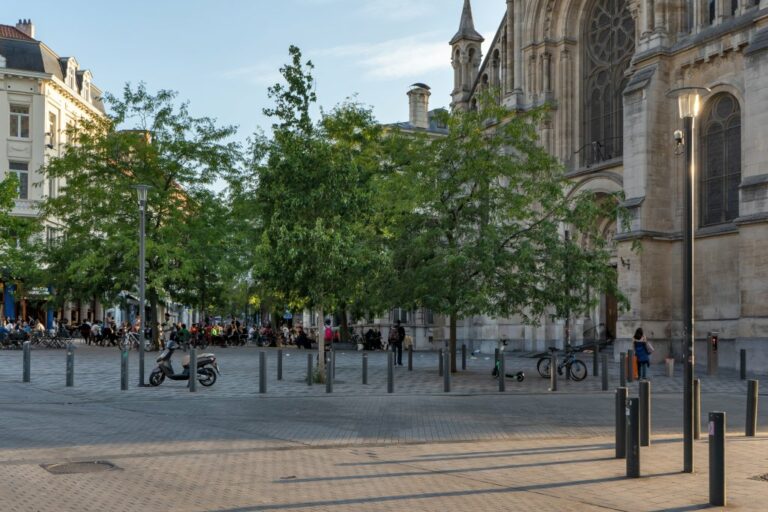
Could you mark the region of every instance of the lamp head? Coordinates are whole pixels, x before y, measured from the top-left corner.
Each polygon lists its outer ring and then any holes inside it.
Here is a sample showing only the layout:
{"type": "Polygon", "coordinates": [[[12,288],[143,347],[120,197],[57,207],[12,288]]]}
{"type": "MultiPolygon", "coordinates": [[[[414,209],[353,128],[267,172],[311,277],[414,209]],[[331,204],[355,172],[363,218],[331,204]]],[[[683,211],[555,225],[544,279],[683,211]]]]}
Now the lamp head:
{"type": "Polygon", "coordinates": [[[141,184],[131,187],[136,189],[138,198],[139,206],[143,208],[146,204],[147,198],[147,192],[150,187],[149,185],[141,184]]]}
{"type": "Polygon", "coordinates": [[[709,93],[710,89],[703,87],[680,87],[671,90],[666,93],[667,97],[677,99],[678,105],[679,115],[681,119],[688,118],[694,118],[699,114],[701,103],[701,98],[709,93]]]}

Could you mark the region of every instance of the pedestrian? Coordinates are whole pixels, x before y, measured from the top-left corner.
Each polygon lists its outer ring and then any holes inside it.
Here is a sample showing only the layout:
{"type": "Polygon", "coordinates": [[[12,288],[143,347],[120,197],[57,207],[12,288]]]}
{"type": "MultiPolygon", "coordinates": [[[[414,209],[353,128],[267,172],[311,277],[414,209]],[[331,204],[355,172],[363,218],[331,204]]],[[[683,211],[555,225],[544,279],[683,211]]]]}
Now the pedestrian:
{"type": "Polygon", "coordinates": [[[402,357],[403,343],[405,339],[405,329],[401,324],[400,320],[397,320],[395,326],[392,327],[388,339],[389,343],[392,347],[396,359],[395,363],[399,366],[403,366],[402,357]]]}
{"type": "Polygon", "coordinates": [[[640,379],[647,379],[647,370],[650,364],[650,356],[654,349],[652,344],[646,339],[642,328],[638,328],[633,337],[633,342],[638,368],[638,374],[640,379]]]}
{"type": "Polygon", "coordinates": [[[91,341],[91,326],[87,320],[83,320],[83,321],[80,325],[80,332],[82,337],[83,337],[86,344],[90,345],[91,341]]]}
{"type": "Polygon", "coordinates": [[[304,331],[302,326],[297,326],[296,345],[300,348],[311,349],[311,342],[307,336],[306,332],[304,331]]]}

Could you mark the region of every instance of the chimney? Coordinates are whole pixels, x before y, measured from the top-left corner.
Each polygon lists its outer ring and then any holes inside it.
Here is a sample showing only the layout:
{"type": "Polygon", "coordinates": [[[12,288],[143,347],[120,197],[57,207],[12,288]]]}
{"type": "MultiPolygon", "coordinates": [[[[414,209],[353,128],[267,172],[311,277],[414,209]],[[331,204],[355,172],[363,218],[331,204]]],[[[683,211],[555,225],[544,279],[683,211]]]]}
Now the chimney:
{"type": "Polygon", "coordinates": [[[16,29],[22,32],[31,38],[35,39],[35,27],[33,23],[32,23],[30,19],[20,19],[16,25],[16,29]]]}
{"type": "Polygon", "coordinates": [[[408,93],[409,101],[409,123],[416,128],[429,129],[429,120],[428,111],[429,107],[430,87],[422,83],[417,83],[412,85],[408,93]]]}

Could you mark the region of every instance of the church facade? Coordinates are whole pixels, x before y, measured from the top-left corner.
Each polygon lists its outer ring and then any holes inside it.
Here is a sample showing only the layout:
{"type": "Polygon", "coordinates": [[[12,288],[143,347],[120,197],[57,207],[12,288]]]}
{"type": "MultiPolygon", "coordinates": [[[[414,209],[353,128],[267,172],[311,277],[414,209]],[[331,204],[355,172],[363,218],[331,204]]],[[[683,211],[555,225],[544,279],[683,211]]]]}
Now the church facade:
{"type": "MultiPolygon", "coordinates": [[[[494,91],[500,103],[520,111],[549,103],[552,115],[540,131],[542,144],[561,161],[575,193],[590,191],[597,194],[622,193],[631,218],[629,229],[617,226],[615,219],[604,219],[603,232],[615,245],[614,261],[620,288],[629,301],[629,309],[621,312],[614,297],[603,295],[592,313],[571,321],[571,340],[615,337],[620,350],[628,348],[634,330],[641,326],[657,348],[654,358],[680,357],[682,333],[682,241],[684,158],[672,134],[683,125],[669,90],[683,86],[701,86],[711,91],[703,98],[692,141],[697,170],[695,181],[695,330],[698,354],[704,354],[709,333],[718,333],[720,365],[737,366],[739,349],[749,349],[750,361],[758,365],[768,360],[768,200],[768,146],[760,129],[768,124],[768,0],[506,0],[506,12],[484,55],[480,52],[486,38],[474,29],[470,1],[465,0],[459,30],[450,42],[454,81],[452,109],[473,109],[482,91],[494,91]]],[[[498,338],[509,338],[518,349],[537,350],[564,343],[566,322],[548,320],[539,327],[524,326],[515,319],[466,318],[458,331],[461,338],[494,345],[498,338]]]]}

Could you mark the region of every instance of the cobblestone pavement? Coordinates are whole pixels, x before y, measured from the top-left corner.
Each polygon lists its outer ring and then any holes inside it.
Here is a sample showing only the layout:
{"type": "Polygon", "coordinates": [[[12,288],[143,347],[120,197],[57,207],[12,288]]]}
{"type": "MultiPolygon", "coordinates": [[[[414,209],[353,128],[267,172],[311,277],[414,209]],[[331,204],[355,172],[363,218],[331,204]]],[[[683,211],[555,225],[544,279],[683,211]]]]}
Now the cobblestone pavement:
{"type": "MultiPolygon", "coordinates": [[[[79,345],[76,350],[75,373],[75,387],[65,391],[65,350],[32,350],[32,387],[66,393],[73,398],[111,398],[120,396],[122,400],[186,396],[185,383],[167,381],[158,388],[138,389],[138,354],[133,350],[130,355],[131,390],[120,393],[120,354],[117,349],[79,345]]],[[[315,396],[327,393],[324,385],[306,386],[307,351],[294,349],[283,350],[283,380],[277,381],[277,349],[235,348],[210,347],[207,351],[215,352],[223,373],[217,384],[200,392],[210,396],[231,398],[249,396],[259,391],[259,351],[267,352],[267,394],[283,396],[315,396]]],[[[387,354],[382,352],[366,352],[368,360],[368,385],[362,385],[362,352],[337,352],[334,394],[375,395],[387,392],[387,354]]],[[[396,366],[394,387],[396,395],[443,393],[443,380],[438,373],[438,354],[433,352],[418,352],[413,354],[413,371],[407,371],[407,355],[403,359],[405,366],[396,366]]],[[[479,355],[467,359],[467,370],[452,374],[451,389],[454,394],[498,393],[497,380],[491,377],[494,356],[479,355]]],[[[527,378],[522,382],[507,378],[505,393],[531,393],[548,392],[550,380],[541,378],[536,370],[537,358],[506,355],[506,372],[510,374],[522,371],[527,378]]],[[[696,375],[702,380],[702,392],[719,392],[746,393],[746,382],[739,380],[737,372],[722,369],[718,376],[707,376],[705,368],[699,367],[696,375]]],[[[22,373],[22,356],[20,351],[2,350],[0,354],[0,382],[20,382],[22,373]]],[[[590,357],[584,357],[590,375],[582,383],[559,378],[558,393],[601,392],[601,378],[592,376],[592,363],[590,357]]],[[[678,364],[675,377],[669,378],[663,375],[663,365],[654,365],[651,370],[653,392],[682,393],[681,369],[678,364]]],[[[610,362],[609,367],[609,391],[619,385],[618,363],[610,362]]],[[[156,352],[147,352],[145,361],[147,377],[155,364],[156,352]]],[[[174,355],[178,367],[182,353],[174,355]]],[[[629,383],[630,389],[636,389],[637,383],[629,383]]]]}
{"type": "MultiPolygon", "coordinates": [[[[508,369],[524,369],[530,376],[522,383],[507,382],[507,393],[499,393],[489,374],[492,361],[483,357],[469,361],[469,369],[454,376],[454,392],[443,394],[435,354],[416,354],[414,372],[397,367],[395,395],[386,394],[385,354],[370,353],[370,386],[359,385],[360,353],[338,354],[335,393],[326,395],[324,385],[308,387],[304,381],[306,353],[286,351],[283,381],[275,381],[274,351],[270,351],[268,394],[258,395],[258,349],[214,349],[222,363],[224,374],[214,387],[190,394],[180,381],[158,387],[120,392],[118,350],[81,347],[77,351],[75,388],[64,388],[64,351],[33,351],[32,384],[21,384],[21,354],[10,351],[0,352],[0,508],[3,512],[136,511],[140,510],[234,512],[281,510],[320,511],[416,510],[464,511],[482,507],[497,510],[650,510],[699,510],[708,503],[707,441],[696,442],[696,474],[682,474],[682,445],[679,438],[682,399],[674,379],[653,375],[653,446],[642,449],[642,479],[625,479],[624,461],[613,459],[613,392],[600,392],[600,381],[591,377],[582,383],[562,382],[558,393],[548,393],[546,381],[533,375],[536,359],[508,357],[508,369]],[[41,464],[91,460],[109,460],[121,469],[101,473],[53,476],[41,464]]],[[[753,478],[768,473],[768,437],[743,438],[746,385],[727,374],[703,379],[702,411],[725,410],[728,415],[728,507],[738,510],[766,510],[768,482],[753,478]]],[[[768,429],[768,413],[760,412],[759,425],[768,429]]],[[[135,378],[135,354],[130,367],[135,378]]]]}

